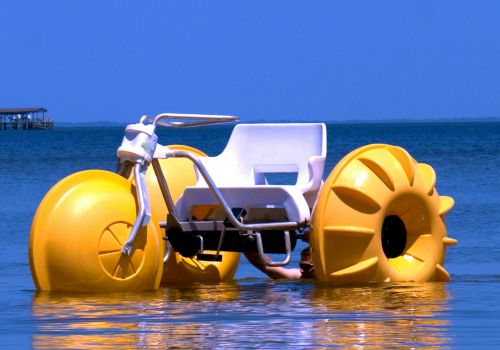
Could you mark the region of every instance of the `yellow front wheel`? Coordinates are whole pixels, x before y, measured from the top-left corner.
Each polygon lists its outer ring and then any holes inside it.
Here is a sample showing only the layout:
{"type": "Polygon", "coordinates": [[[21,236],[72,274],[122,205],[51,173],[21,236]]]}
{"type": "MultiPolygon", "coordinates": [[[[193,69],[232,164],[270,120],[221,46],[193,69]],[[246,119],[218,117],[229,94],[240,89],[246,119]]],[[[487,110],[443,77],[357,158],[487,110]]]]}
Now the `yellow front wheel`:
{"type": "Polygon", "coordinates": [[[457,244],[455,239],[448,238],[444,218],[454,205],[452,197],[439,196],[435,188],[436,177],[434,171],[429,165],[417,162],[402,148],[390,145],[376,144],[362,147],[352,152],[339,162],[325,182],[318,198],[312,217],[311,244],[314,264],[318,280],[341,283],[348,282],[429,281],[447,281],[451,278],[443,267],[446,246],[457,244]]]}
{"type": "Polygon", "coordinates": [[[140,229],[134,242],[131,254],[128,256],[121,253],[122,246],[126,241],[136,218],[137,208],[134,188],[130,181],[116,174],[100,170],[89,170],[73,174],[58,182],[46,195],[39,206],[32,223],[29,250],[32,275],[37,289],[47,291],[79,291],[92,292],[153,290],[159,287],[162,271],[162,260],[164,249],[160,239],[159,228],[153,219],[146,227],[140,229]]]}

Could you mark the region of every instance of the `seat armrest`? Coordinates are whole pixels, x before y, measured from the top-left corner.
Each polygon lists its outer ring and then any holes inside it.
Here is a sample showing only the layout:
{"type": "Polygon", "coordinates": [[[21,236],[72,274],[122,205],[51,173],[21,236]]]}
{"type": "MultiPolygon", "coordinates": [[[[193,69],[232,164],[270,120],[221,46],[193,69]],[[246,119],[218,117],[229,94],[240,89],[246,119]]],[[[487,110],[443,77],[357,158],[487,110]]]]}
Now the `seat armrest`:
{"type": "Polygon", "coordinates": [[[299,184],[299,187],[302,193],[307,194],[305,193],[317,192],[320,188],[322,183],[325,160],[325,156],[311,156],[308,161],[309,181],[304,184],[299,184]]]}

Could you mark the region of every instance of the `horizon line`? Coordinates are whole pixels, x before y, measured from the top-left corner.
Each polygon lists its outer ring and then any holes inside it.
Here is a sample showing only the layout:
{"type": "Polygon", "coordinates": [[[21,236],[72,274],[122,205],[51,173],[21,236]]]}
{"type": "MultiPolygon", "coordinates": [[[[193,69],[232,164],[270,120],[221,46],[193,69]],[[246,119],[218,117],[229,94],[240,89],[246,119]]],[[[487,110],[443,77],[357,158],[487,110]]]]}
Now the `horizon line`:
{"type": "MultiPolygon", "coordinates": [[[[410,119],[403,118],[395,119],[380,119],[376,120],[366,119],[346,120],[348,119],[334,120],[320,120],[314,119],[306,120],[299,118],[291,118],[293,119],[281,118],[274,119],[259,118],[247,120],[244,118],[238,122],[241,123],[248,123],[252,124],[257,123],[305,123],[322,122],[326,124],[373,124],[424,123],[436,123],[459,122],[470,123],[477,122],[500,122],[500,117],[462,117],[458,118],[432,118],[410,119]]],[[[100,126],[104,127],[109,126],[125,126],[137,121],[107,121],[103,120],[93,121],[55,121],[56,126],[64,126],[68,127],[75,126],[100,126]]]]}

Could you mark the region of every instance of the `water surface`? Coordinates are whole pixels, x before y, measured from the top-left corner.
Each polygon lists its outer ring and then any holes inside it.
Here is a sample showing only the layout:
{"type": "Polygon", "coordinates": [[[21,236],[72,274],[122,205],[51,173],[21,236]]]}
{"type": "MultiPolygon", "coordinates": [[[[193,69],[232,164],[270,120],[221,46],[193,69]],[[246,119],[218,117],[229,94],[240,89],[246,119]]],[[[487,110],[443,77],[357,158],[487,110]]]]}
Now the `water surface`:
{"type": "MultiPolygon", "coordinates": [[[[325,175],[343,156],[356,147],[370,143],[388,143],[403,146],[420,162],[431,164],[437,173],[437,189],[440,194],[453,196],[457,205],[447,217],[449,235],[459,240],[459,245],[449,249],[445,266],[454,279],[449,283],[399,284],[375,284],[331,287],[308,281],[271,281],[242,259],[234,282],[216,285],[167,286],[151,293],[90,294],[37,293],[31,279],[28,260],[28,243],[31,220],[44,194],[60,179],[76,171],[95,168],[115,170],[116,162],[115,153],[123,134],[122,128],[61,128],[50,131],[16,132],[0,132],[1,151],[0,156],[0,197],[2,201],[0,227],[2,255],[0,262],[0,302],[3,307],[0,317],[0,346],[31,348],[96,348],[136,347],[213,348],[227,347],[258,348],[364,347],[371,348],[403,347],[407,348],[428,346],[432,348],[493,347],[500,343],[499,301],[500,271],[500,181],[500,123],[397,123],[393,124],[328,124],[328,155],[325,175]]],[[[161,130],[160,142],[164,144],[190,144],[213,156],[222,150],[231,130],[230,126],[179,131],[161,130]]],[[[297,265],[297,252],[291,264],[297,265]]]]}

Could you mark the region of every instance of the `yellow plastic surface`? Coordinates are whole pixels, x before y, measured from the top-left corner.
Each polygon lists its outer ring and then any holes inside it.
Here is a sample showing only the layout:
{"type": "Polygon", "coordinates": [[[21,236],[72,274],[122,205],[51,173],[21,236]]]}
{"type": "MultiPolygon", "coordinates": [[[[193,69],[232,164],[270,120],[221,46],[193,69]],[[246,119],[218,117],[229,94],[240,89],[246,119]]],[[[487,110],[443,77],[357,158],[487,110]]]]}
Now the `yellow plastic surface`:
{"type": "Polygon", "coordinates": [[[37,289],[47,291],[80,291],[91,292],[152,290],[159,287],[162,271],[163,244],[160,240],[160,229],[154,220],[139,230],[130,256],[123,255],[120,251],[131,230],[137,213],[135,190],[131,182],[114,173],[100,170],[89,170],[73,174],[58,182],[46,195],[39,206],[32,223],[29,250],[31,271],[37,289]]]}
{"type": "MultiPolygon", "coordinates": [[[[199,261],[195,258],[186,258],[177,253],[173,253],[165,265],[162,279],[162,283],[188,283],[203,282],[214,283],[232,280],[237,269],[239,262],[240,254],[232,252],[221,252],[222,258],[222,262],[215,262],[199,261]]],[[[196,183],[196,176],[193,164],[190,160],[183,158],[172,158],[168,159],[161,159],[160,164],[173,198],[174,202],[181,196],[185,188],[196,183]]],[[[151,205],[152,215],[155,221],[165,221],[168,211],[155,175],[151,166],[146,173],[146,183],[151,205]]],[[[169,145],[169,149],[190,151],[199,156],[207,156],[204,153],[192,147],[180,145],[169,145]]],[[[206,254],[215,253],[207,250],[206,254]]]]}
{"type": "MultiPolygon", "coordinates": [[[[215,262],[201,261],[194,258],[186,258],[177,253],[172,255],[165,265],[163,274],[162,283],[194,283],[198,282],[211,283],[225,282],[232,281],[238,267],[239,263],[240,254],[233,252],[221,252],[222,258],[222,262],[215,262]]],[[[204,250],[204,254],[215,254],[215,251],[204,250]]]]}
{"type": "Polygon", "coordinates": [[[340,161],[326,180],[320,193],[312,215],[311,243],[313,260],[317,277],[321,280],[335,283],[356,282],[423,281],[447,281],[451,278],[443,267],[446,246],[457,244],[455,240],[448,237],[443,216],[453,207],[453,199],[449,197],[439,196],[435,188],[436,177],[434,171],[429,165],[417,162],[402,148],[389,145],[376,144],[362,147],[350,153],[340,161]],[[388,258],[384,252],[382,245],[381,233],[384,219],[389,216],[398,216],[404,223],[407,233],[406,246],[399,256],[388,258]]]}

